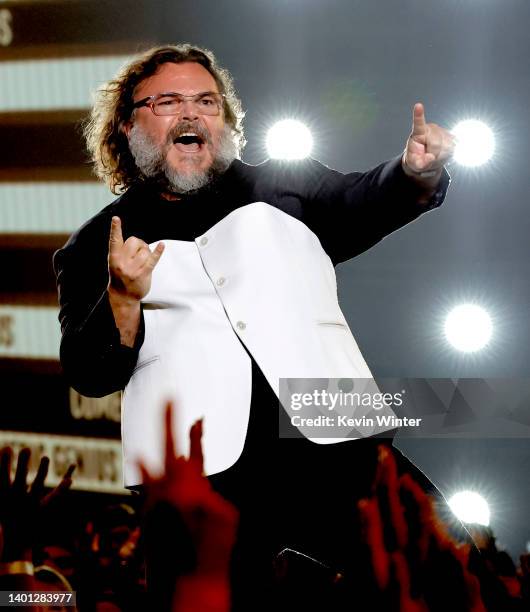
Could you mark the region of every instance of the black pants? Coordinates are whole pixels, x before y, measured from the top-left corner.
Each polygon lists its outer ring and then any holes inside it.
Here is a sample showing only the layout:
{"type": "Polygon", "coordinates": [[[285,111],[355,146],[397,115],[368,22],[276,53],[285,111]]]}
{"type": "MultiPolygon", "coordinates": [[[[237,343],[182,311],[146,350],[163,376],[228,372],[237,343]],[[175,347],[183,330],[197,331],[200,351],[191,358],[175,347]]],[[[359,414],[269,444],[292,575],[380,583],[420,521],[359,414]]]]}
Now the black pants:
{"type": "MultiPolygon", "coordinates": [[[[238,507],[240,514],[240,524],[231,567],[233,603],[233,610],[239,612],[279,609],[277,602],[272,603],[272,559],[284,548],[292,548],[315,558],[338,570],[356,575],[361,571],[356,553],[361,547],[360,531],[356,506],[358,500],[369,495],[377,463],[377,448],[379,444],[391,445],[391,438],[371,438],[329,445],[317,445],[305,439],[278,439],[278,399],[253,361],[253,392],[247,437],[242,455],[230,469],[209,478],[213,487],[238,507]]],[[[182,551],[188,544],[181,525],[170,509],[166,509],[146,525],[145,534],[148,589],[159,602],[152,609],[166,610],[169,603],[167,593],[176,572],[159,548],[164,542],[164,548],[182,551]]],[[[426,491],[442,497],[425,475],[394,448],[399,471],[410,473],[426,491]]]]}
{"type": "MultiPolygon", "coordinates": [[[[232,579],[234,610],[280,610],[277,602],[273,604],[270,599],[273,594],[271,576],[273,558],[284,548],[291,548],[317,559],[334,569],[348,575],[361,577],[367,569],[357,509],[359,499],[370,495],[377,463],[377,448],[381,443],[391,445],[389,440],[368,439],[323,446],[305,440],[279,440],[273,458],[264,454],[261,461],[269,466],[270,471],[264,475],[262,467],[252,470],[252,464],[240,464],[223,474],[211,478],[214,487],[237,505],[241,513],[238,537],[233,556],[232,579]]],[[[398,451],[393,449],[400,473],[409,473],[432,495],[442,497],[437,490],[419,470],[398,451]]]]}

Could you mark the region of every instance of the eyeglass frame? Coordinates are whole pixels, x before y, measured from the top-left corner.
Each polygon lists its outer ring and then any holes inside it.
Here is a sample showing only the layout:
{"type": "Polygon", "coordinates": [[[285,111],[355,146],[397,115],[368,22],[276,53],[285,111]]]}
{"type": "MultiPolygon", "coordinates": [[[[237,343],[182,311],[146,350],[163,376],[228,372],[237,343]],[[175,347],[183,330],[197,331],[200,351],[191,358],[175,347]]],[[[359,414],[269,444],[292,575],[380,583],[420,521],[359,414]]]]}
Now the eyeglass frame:
{"type": "Polygon", "coordinates": [[[208,95],[220,96],[221,100],[221,106],[218,105],[218,114],[208,116],[217,116],[224,108],[224,103],[226,99],[226,95],[220,92],[206,91],[204,92],[200,92],[196,94],[188,95],[181,94],[177,92],[168,92],[155,94],[144,98],[132,104],[132,111],[145,106],[149,108],[154,116],[174,116],[178,113],[166,115],[160,115],[155,112],[155,100],[167,96],[171,96],[180,98],[184,100],[187,99],[192,99],[208,95]]]}

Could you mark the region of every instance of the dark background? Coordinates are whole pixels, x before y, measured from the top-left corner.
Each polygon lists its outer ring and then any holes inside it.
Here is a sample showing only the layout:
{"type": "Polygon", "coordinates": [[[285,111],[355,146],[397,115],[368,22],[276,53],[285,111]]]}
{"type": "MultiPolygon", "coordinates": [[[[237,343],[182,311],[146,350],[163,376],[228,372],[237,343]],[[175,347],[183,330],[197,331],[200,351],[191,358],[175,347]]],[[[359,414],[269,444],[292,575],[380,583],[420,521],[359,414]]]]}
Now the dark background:
{"type": "MultiPolygon", "coordinates": [[[[278,119],[294,116],[310,125],[315,142],[312,156],[340,171],[363,170],[401,153],[410,130],[413,103],[423,101],[428,120],[451,129],[460,119],[480,118],[494,130],[497,150],[489,164],[473,169],[450,165],[452,183],[444,206],[391,236],[365,254],[338,267],[339,294],[343,311],[374,375],[398,377],[498,377],[527,378],[530,359],[530,320],[528,180],[530,79],[528,71],[530,4],[524,0],[325,0],[195,0],[179,2],[0,2],[13,15],[13,41],[0,49],[0,62],[130,53],[154,43],[189,42],[208,47],[232,73],[247,113],[245,161],[256,164],[265,158],[264,141],[267,128],[278,119]],[[482,351],[466,355],[451,348],[443,337],[443,319],[453,304],[475,300],[490,312],[494,328],[491,344],[482,351]]],[[[447,494],[464,487],[476,487],[491,503],[493,530],[514,555],[523,551],[530,534],[527,522],[529,502],[530,440],[481,439],[407,440],[405,450],[447,494]]],[[[0,180],[90,180],[75,123],[84,113],[65,109],[63,113],[0,113],[0,180]]],[[[50,268],[43,264],[66,236],[0,236],[9,271],[1,303],[53,305],[55,297],[50,268]],[[31,275],[20,282],[16,269],[44,268],[32,287],[31,275]]],[[[29,377],[42,367],[25,360],[8,364],[2,359],[0,377],[16,369],[29,377]]],[[[46,373],[58,377],[52,365],[46,373]]]]}

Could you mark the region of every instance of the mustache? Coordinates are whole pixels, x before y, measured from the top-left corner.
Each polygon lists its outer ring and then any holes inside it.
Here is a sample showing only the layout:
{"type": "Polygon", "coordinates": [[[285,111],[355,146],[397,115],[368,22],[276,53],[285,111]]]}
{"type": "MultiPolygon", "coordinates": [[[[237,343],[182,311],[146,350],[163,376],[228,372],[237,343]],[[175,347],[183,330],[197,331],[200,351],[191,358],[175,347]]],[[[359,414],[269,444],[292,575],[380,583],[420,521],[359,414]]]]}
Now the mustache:
{"type": "Polygon", "coordinates": [[[166,146],[171,146],[178,137],[188,132],[193,132],[206,144],[212,144],[210,133],[206,128],[198,123],[186,121],[184,121],[177,124],[171,129],[169,131],[166,138],[166,146]]]}

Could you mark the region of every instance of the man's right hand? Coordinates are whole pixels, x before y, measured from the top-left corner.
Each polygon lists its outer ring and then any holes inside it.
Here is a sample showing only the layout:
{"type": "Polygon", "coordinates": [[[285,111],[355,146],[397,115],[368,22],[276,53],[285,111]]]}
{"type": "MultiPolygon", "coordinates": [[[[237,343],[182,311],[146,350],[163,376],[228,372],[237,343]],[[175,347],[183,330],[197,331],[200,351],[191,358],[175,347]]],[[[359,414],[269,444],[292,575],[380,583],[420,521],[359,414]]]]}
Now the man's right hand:
{"type": "Polygon", "coordinates": [[[164,243],[159,243],[152,253],[148,244],[132,235],[125,242],[122,234],[121,221],[119,217],[113,217],[111,223],[108,258],[110,281],[109,291],[113,292],[125,300],[138,303],[150,290],[152,273],[160,258],[164,249],[164,243]]]}
{"type": "Polygon", "coordinates": [[[123,345],[133,347],[139,327],[141,314],[140,303],[141,299],[147,295],[151,286],[152,273],[160,258],[164,249],[164,243],[159,243],[152,253],[147,243],[133,236],[124,241],[122,233],[121,221],[119,217],[112,217],[109,241],[108,263],[110,280],[108,289],[109,299],[116,325],[120,332],[120,340],[123,345]]]}

